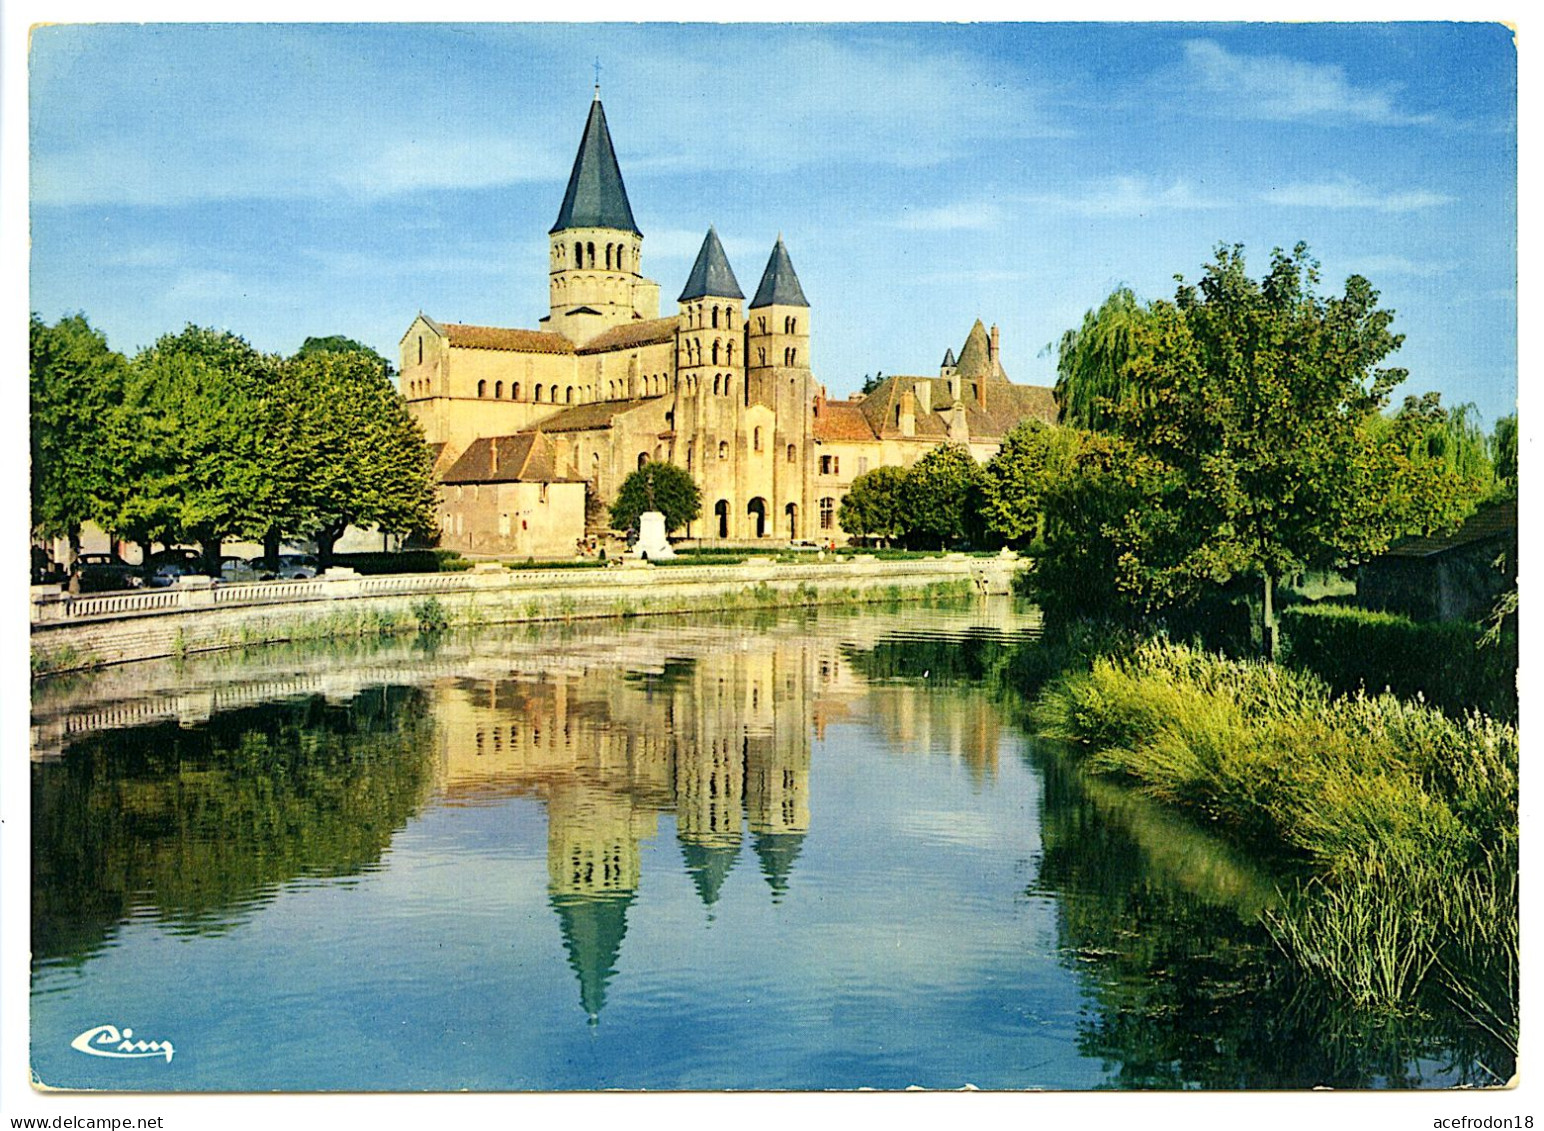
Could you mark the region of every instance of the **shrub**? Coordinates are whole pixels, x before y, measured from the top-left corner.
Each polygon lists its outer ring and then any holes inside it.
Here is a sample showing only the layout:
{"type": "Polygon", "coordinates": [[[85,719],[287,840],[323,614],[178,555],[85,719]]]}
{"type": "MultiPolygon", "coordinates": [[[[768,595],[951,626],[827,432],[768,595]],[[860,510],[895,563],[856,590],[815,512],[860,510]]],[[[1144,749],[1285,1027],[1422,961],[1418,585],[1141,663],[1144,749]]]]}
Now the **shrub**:
{"type": "Polygon", "coordinates": [[[1320,604],[1284,609],[1281,621],[1291,665],[1318,674],[1333,690],[1347,694],[1363,688],[1371,694],[1386,690],[1403,697],[1419,696],[1450,714],[1476,709],[1489,716],[1509,720],[1517,719],[1517,641],[1515,633],[1504,633],[1496,646],[1481,647],[1481,629],[1465,622],[1419,622],[1400,615],[1345,606],[1320,604]]]}

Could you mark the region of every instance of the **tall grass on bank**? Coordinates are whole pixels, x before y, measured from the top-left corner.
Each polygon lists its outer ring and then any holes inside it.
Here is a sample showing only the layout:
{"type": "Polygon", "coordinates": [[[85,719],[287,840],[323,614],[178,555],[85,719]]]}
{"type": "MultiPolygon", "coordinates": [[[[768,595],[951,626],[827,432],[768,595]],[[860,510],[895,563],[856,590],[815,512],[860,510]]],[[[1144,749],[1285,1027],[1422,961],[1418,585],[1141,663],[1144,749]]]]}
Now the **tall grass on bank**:
{"type": "Polygon", "coordinates": [[[1088,670],[1070,672],[1048,685],[1033,709],[1041,733],[1067,741],[1092,772],[1119,777],[1268,857],[1307,865],[1312,877],[1265,919],[1278,943],[1301,967],[1358,1007],[1397,1013],[1419,1010],[1429,994],[1443,994],[1484,1028],[1515,1043],[1518,735],[1512,726],[1472,714],[1459,718],[1389,695],[1336,697],[1317,676],[1264,663],[1229,660],[1158,640],[1094,660],[1088,670]]]}

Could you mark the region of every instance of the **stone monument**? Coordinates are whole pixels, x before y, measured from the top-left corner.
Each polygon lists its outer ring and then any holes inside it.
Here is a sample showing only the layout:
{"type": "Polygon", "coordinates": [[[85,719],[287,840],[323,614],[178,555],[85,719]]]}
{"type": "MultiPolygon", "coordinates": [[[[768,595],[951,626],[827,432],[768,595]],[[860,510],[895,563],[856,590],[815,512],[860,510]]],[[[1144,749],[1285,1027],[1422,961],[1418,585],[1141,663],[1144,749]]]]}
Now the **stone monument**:
{"type": "Polygon", "coordinates": [[[657,511],[647,511],[639,515],[639,535],[628,556],[642,560],[656,561],[673,559],[677,556],[667,541],[664,515],[657,511]]]}

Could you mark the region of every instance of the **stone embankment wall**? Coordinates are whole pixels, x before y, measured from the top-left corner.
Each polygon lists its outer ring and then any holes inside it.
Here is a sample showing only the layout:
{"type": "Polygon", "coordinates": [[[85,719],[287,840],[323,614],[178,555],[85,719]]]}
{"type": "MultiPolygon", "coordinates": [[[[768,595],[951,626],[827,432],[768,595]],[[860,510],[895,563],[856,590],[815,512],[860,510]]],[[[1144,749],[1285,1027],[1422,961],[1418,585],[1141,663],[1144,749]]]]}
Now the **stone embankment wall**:
{"type": "Polygon", "coordinates": [[[55,672],[262,643],[413,627],[430,614],[456,626],[904,598],[950,584],[962,592],[1005,593],[1020,562],[1013,558],[982,559],[953,555],[937,559],[882,561],[873,558],[791,564],[752,561],[740,566],[630,566],[607,569],[509,570],[501,566],[480,567],[469,573],[362,576],[339,570],[313,580],[235,584],[192,578],[162,590],[73,596],[47,585],[31,591],[33,672],[55,672]]]}

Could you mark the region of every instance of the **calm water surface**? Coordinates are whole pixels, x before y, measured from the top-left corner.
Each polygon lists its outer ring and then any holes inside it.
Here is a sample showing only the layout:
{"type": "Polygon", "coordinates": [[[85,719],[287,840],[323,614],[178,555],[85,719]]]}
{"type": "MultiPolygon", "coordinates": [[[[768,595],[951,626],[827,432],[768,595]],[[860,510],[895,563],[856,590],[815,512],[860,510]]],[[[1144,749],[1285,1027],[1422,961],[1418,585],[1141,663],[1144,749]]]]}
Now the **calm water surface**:
{"type": "Polygon", "coordinates": [[[512,630],[426,641],[265,649],[185,663],[137,665],[40,687],[34,707],[33,1070],[51,1087],[151,1090],[528,1089],[1291,1087],[1445,1084],[1468,1078],[1473,1064],[1419,1035],[1349,1028],[1288,988],[1279,957],[1254,920],[1277,886],[1212,841],[1115,788],[1085,781],[1029,739],[988,679],[1015,647],[1034,647],[1038,621],[1004,600],[947,609],[864,610],[512,630]],[[76,1036],[105,1023],[175,1046],[173,1058],[107,1059],[72,1049],[76,1036]]]}

